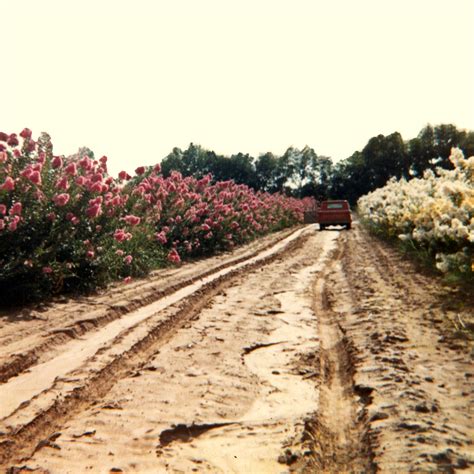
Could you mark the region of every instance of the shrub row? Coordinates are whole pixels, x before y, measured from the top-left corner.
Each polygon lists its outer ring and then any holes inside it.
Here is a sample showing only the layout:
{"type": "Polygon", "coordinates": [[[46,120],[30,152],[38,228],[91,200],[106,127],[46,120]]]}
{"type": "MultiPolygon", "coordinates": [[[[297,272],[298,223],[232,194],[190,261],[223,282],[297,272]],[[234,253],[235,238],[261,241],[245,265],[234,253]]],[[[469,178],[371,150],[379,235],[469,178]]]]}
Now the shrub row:
{"type": "Polygon", "coordinates": [[[123,170],[116,179],[107,173],[107,156],[95,160],[91,152],[67,157],[54,155],[50,137],[44,133],[35,141],[29,128],[18,134],[0,132],[0,304],[18,300],[25,301],[64,291],[92,290],[122,278],[127,282],[134,276],[143,276],[152,269],[170,263],[179,264],[182,259],[204,255],[231,248],[268,233],[301,223],[305,207],[312,204],[310,199],[298,200],[278,194],[255,192],[249,187],[229,181],[212,183],[212,176],[197,179],[174,172],[167,179],[162,176],[159,166],[137,168],[133,177],[123,170]]]}
{"type": "Polygon", "coordinates": [[[455,168],[451,170],[439,169],[435,172],[426,170],[423,177],[409,180],[390,180],[387,185],[361,198],[358,202],[360,216],[372,231],[388,237],[396,237],[406,245],[427,256],[436,266],[443,273],[461,276],[465,279],[473,279],[474,235],[474,157],[465,158],[461,150],[453,148],[449,159],[455,168]]]}

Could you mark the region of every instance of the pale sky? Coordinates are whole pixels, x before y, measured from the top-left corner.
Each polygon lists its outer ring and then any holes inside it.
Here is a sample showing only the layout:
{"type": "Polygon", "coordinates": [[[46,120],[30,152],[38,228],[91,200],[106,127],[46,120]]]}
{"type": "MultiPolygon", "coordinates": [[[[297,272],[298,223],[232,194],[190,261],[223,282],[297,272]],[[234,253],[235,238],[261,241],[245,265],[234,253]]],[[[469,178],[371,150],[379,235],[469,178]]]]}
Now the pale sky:
{"type": "Polygon", "coordinates": [[[175,146],[186,148],[191,141],[222,154],[247,152],[255,156],[266,151],[281,153],[289,146],[311,146],[319,153],[339,161],[364,146],[371,136],[400,131],[405,139],[413,138],[425,124],[453,123],[460,128],[474,129],[474,0],[45,0],[0,0],[0,49],[1,53],[0,92],[0,131],[19,132],[24,126],[32,129],[35,137],[43,130],[51,134],[57,155],[74,153],[80,146],[89,146],[97,156],[108,155],[111,173],[157,163],[175,146]]]}

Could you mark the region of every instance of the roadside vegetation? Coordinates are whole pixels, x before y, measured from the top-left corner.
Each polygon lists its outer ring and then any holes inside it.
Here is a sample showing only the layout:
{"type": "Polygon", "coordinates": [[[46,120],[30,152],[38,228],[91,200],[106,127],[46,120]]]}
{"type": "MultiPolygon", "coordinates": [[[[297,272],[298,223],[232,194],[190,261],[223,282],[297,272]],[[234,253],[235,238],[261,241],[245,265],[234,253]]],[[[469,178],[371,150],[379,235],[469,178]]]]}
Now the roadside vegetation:
{"type": "Polygon", "coordinates": [[[116,179],[107,174],[107,157],[96,159],[88,149],[68,158],[54,154],[50,137],[44,133],[34,142],[30,129],[24,129],[19,135],[0,133],[0,303],[22,302],[65,291],[87,291],[102,287],[115,279],[124,279],[126,283],[134,276],[144,276],[151,270],[169,263],[179,264],[181,260],[232,248],[265,234],[301,223],[305,207],[313,205],[311,199],[300,200],[277,193],[258,192],[244,185],[228,181],[213,182],[209,174],[199,179],[174,171],[167,177],[162,176],[160,165],[137,168],[133,177],[123,170],[116,179]]]}
{"type": "Polygon", "coordinates": [[[457,129],[454,125],[427,125],[414,140],[404,141],[399,133],[372,137],[362,150],[335,164],[329,157],[318,155],[309,145],[301,149],[290,147],[281,157],[267,152],[255,158],[243,152],[224,157],[193,143],[185,150],[176,148],[157,165],[137,167],[133,176],[122,170],[116,179],[107,173],[107,157],[96,158],[90,149],[82,148],[74,155],[67,157],[54,153],[51,138],[45,132],[35,141],[30,130],[25,128],[20,134],[0,132],[0,303],[30,300],[61,292],[94,290],[118,279],[127,281],[167,264],[232,248],[265,234],[301,223],[304,210],[314,206],[314,199],[348,199],[354,206],[363,195],[376,191],[360,201],[361,216],[368,227],[377,234],[395,238],[449,275],[472,280],[473,236],[473,189],[472,160],[462,157],[474,155],[474,132],[457,129]],[[450,156],[452,146],[460,149],[450,156]]]}
{"type": "Polygon", "coordinates": [[[390,178],[403,178],[407,180],[422,177],[425,170],[453,169],[453,164],[449,159],[452,147],[459,147],[467,157],[474,155],[474,131],[459,130],[452,124],[443,124],[435,126],[426,125],[415,138],[406,140],[397,132],[387,135],[380,134],[369,139],[366,145],[359,151],[355,151],[351,156],[336,163],[328,157],[317,153],[313,148],[306,146],[301,149],[290,147],[280,156],[268,152],[255,157],[242,153],[224,156],[194,144],[183,150],[176,148],[161,162],[164,176],[169,176],[174,169],[186,176],[193,176],[199,178],[209,173],[217,180],[233,179],[236,183],[245,184],[256,190],[271,192],[280,192],[297,197],[313,196],[319,198],[348,199],[354,206],[360,197],[385,185],[390,178]]]}
{"type": "Polygon", "coordinates": [[[474,156],[466,159],[459,148],[453,148],[449,159],[454,169],[426,170],[422,177],[409,180],[403,179],[397,180],[393,178],[384,186],[361,198],[358,203],[359,215],[368,228],[376,234],[401,241],[404,247],[424,257],[426,262],[435,265],[437,269],[451,277],[459,277],[465,280],[473,280],[474,262],[474,156]]]}
{"type": "Polygon", "coordinates": [[[371,138],[361,151],[356,151],[349,157],[336,163],[307,146],[302,149],[291,147],[281,156],[265,153],[256,158],[239,153],[226,158],[192,144],[185,151],[175,148],[162,162],[165,175],[176,169],[186,175],[199,176],[206,171],[223,178],[231,177],[256,189],[281,192],[298,197],[311,196],[317,199],[348,199],[354,207],[359,200],[362,221],[372,233],[389,239],[425,265],[443,273],[447,279],[456,283],[468,283],[473,281],[473,246],[474,218],[472,161],[463,157],[474,156],[474,131],[458,130],[453,124],[441,124],[436,126],[426,125],[415,138],[404,140],[399,132],[386,135],[380,134],[371,138]]]}

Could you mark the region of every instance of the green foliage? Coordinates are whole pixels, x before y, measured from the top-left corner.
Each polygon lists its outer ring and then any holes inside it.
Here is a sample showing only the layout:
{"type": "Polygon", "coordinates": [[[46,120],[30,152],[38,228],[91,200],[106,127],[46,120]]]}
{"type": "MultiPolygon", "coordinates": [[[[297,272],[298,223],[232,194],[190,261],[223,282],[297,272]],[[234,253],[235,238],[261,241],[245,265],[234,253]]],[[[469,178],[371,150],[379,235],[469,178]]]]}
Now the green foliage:
{"type": "Polygon", "coordinates": [[[256,190],[274,193],[281,192],[295,197],[318,196],[326,196],[331,178],[332,168],[332,162],[330,158],[317,155],[313,149],[307,146],[300,150],[294,147],[289,147],[282,156],[277,156],[270,152],[262,154],[256,159],[248,154],[239,153],[228,156],[219,155],[192,143],[183,151],[178,148],[174,148],[171,153],[164,158],[161,164],[163,175],[168,178],[173,171],[178,171],[184,176],[191,176],[199,179],[206,175],[211,174],[215,182],[231,180],[238,184],[244,184],[256,190]]]}
{"type": "Polygon", "coordinates": [[[452,124],[442,124],[434,127],[429,125],[422,129],[416,138],[404,142],[400,134],[396,132],[386,136],[380,135],[371,138],[361,152],[357,151],[350,157],[340,162],[335,166],[331,180],[330,193],[332,197],[339,197],[349,199],[353,204],[362,196],[385,185],[391,177],[409,179],[422,176],[424,171],[428,169],[433,170],[438,167],[452,170],[452,163],[448,160],[452,147],[458,147],[468,156],[472,156],[474,152],[474,132],[459,130],[452,124]]]}
{"type": "Polygon", "coordinates": [[[247,154],[238,153],[228,157],[207,150],[191,143],[185,152],[176,147],[162,162],[164,176],[169,176],[172,170],[177,170],[185,176],[193,176],[199,178],[209,173],[213,176],[215,181],[233,179],[236,183],[245,184],[257,190],[272,192],[280,192],[297,197],[313,196],[318,199],[335,198],[347,199],[355,205],[359,197],[385,185],[391,177],[409,179],[422,176],[425,170],[440,167],[450,170],[452,166],[448,158],[452,147],[458,147],[468,156],[474,155],[474,131],[458,130],[453,124],[442,124],[435,126],[428,125],[421,130],[418,136],[408,141],[404,141],[400,133],[396,132],[385,136],[380,134],[369,139],[362,151],[356,151],[349,157],[335,164],[327,157],[318,155],[313,148],[306,146],[301,150],[295,147],[289,147],[281,157],[268,151],[255,158],[247,154]]]}

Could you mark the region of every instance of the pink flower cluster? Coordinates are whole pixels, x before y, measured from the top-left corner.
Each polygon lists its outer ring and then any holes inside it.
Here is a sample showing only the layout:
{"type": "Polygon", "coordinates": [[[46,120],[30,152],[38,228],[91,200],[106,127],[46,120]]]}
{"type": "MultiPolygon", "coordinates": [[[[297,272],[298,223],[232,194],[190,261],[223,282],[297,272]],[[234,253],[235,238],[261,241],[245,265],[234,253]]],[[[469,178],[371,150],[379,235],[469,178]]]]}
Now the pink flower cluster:
{"type": "MultiPolygon", "coordinates": [[[[138,167],[133,178],[123,170],[116,179],[107,175],[107,156],[96,160],[89,154],[80,154],[70,157],[52,155],[51,150],[44,146],[42,140],[33,141],[31,130],[25,128],[19,135],[0,132],[0,245],[4,241],[15,245],[14,235],[35,235],[39,232],[51,245],[46,248],[56,248],[60,242],[68,248],[67,256],[39,253],[35,247],[21,249],[22,255],[27,255],[30,269],[38,268],[43,275],[50,277],[60,271],[67,275],[80,265],[75,259],[104,266],[104,272],[108,271],[112,261],[117,274],[127,275],[138,265],[161,253],[163,259],[178,265],[185,255],[195,255],[230,248],[261,235],[302,222],[305,207],[313,204],[281,195],[256,192],[244,185],[237,185],[232,181],[212,183],[211,175],[198,179],[183,176],[175,171],[169,178],[164,178],[159,164],[153,167],[138,167]]],[[[0,266],[6,263],[0,255],[0,266]]],[[[33,238],[16,240],[30,242],[33,238]]]]}
{"type": "Polygon", "coordinates": [[[141,223],[151,225],[154,229],[154,238],[157,243],[170,249],[167,259],[175,264],[184,255],[194,255],[214,252],[220,249],[227,249],[263,234],[302,222],[305,208],[314,205],[313,199],[297,200],[282,195],[257,192],[244,185],[237,185],[232,181],[213,183],[210,175],[198,180],[192,177],[184,177],[175,171],[168,179],[161,176],[159,166],[152,168],[137,169],[137,177],[124,188],[130,195],[134,214],[141,216],[140,222],[132,216],[126,216],[122,219],[131,226],[141,223]]]}

